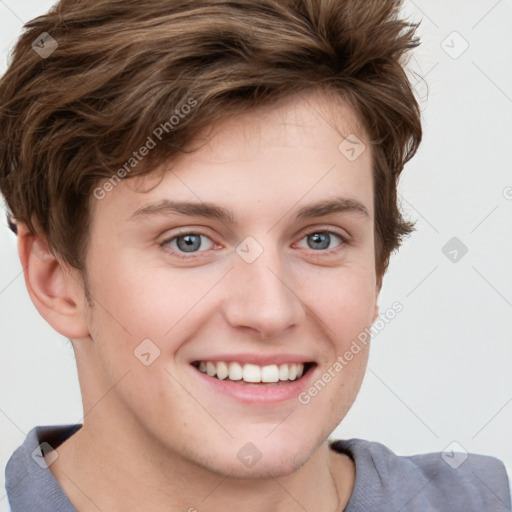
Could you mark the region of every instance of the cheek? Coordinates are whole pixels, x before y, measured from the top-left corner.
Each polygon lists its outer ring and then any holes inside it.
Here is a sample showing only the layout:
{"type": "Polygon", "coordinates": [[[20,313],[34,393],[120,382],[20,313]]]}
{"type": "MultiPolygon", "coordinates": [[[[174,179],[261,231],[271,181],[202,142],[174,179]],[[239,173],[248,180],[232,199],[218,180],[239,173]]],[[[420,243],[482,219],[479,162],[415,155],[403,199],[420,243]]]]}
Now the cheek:
{"type": "Polygon", "coordinates": [[[343,418],[351,406],[360,388],[367,367],[370,340],[369,331],[372,324],[376,300],[376,295],[374,275],[366,266],[352,266],[341,271],[331,279],[324,280],[324,293],[317,295],[314,300],[315,312],[321,320],[318,325],[322,326],[324,335],[328,340],[325,352],[325,357],[319,369],[321,382],[314,384],[311,397],[308,391],[305,401],[311,400],[310,406],[314,414],[322,415],[327,408],[332,414],[332,428],[343,418]],[[327,391],[323,393],[324,385],[327,391]]]}
{"type": "Polygon", "coordinates": [[[373,271],[363,266],[351,266],[335,271],[331,269],[323,274],[312,275],[303,281],[302,288],[309,306],[313,307],[315,311],[332,330],[331,335],[338,333],[343,340],[347,340],[347,336],[355,336],[362,330],[372,324],[376,301],[375,275],[373,271]]]}
{"type": "Polygon", "coordinates": [[[199,322],[193,320],[204,315],[203,308],[208,305],[208,294],[222,275],[211,270],[202,272],[186,270],[178,271],[149,263],[134,265],[133,262],[120,259],[116,266],[106,267],[96,266],[94,280],[91,285],[95,303],[94,311],[89,323],[92,336],[101,352],[109,351],[108,358],[115,355],[117,361],[127,364],[132,362],[134,352],[143,340],[149,339],[163,352],[172,353],[179,349],[180,341],[191,335],[199,322]]]}
{"type": "Polygon", "coordinates": [[[179,294],[173,291],[179,286],[169,281],[161,271],[149,268],[148,264],[136,257],[130,258],[130,251],[125,251],[116,258],[106,252],[98,250],[91,260],[91,273],[93,277],[91,284],[98,314],[97,319],[103,323],[102,328],[115,331],[120,330],[135,337],[154,335],[156,332],[145,332],[145,329],[169,329],[172,318],[172,314],[179,302],[179,294]],[[154,326],[154,319],[162,318],[162,326],[154,326]]]}

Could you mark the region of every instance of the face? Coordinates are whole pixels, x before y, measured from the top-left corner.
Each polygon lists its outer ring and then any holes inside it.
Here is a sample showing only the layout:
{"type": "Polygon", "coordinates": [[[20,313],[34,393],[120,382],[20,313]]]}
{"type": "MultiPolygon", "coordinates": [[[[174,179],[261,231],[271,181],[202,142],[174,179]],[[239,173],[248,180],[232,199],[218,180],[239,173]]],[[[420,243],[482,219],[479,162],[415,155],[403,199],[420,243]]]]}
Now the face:
{"type": "Polygon", "coordinates": [[[377,313],[377,282],[375,274],[372,175],[369,145],[356,159],[339,145],[349,133],[366,140],[349,106],[312,94],[305,99],[291,98],[276,107],[234,117],[220,124],[202,147],[167,164],[162,178],[143,190],[132,179],[122,181],[101,200],[93,200],[87,272],[93,307],[84,311],[93,347],[79,363],[84,397],[110,392],[96,408],[96,416],[108,403],[108,419],[151,451],[176,457],[213,472],[246,476],[283,476],[300,467],[311,457],[346,414],[358,392],[368,359],[365,346],[348,361],[343,357],[359,334],[373,323],[377,313]],[[337,129],[333,129],[332,112],[337,116],[337,129]]]}

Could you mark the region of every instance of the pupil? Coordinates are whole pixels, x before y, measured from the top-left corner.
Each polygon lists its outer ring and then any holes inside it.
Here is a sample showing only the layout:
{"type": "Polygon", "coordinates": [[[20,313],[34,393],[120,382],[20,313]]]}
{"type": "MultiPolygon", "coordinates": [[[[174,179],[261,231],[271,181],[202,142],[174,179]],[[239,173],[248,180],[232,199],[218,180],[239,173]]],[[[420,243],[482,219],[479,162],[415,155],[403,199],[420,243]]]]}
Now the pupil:
{"type": "Polygon", "coordinates": [[[328,247],[330,242],[330,235],[327,233],[315,233],[311,235],[310,236],[312,240],[313,240],[313,245],[308,243],[309,247],[311,248],[320,249],[324,249],[328,247]],[[320,246],[314,244],[317,244],[320,243],[320,246]]]}
{"type": "Polygon", "coordinates": [[[177,239],[177,244],[180,250],[182,250],[185,252],[192,252],[195,250],[199,249],[201,244],[200,235],[190,234],[182,236],[177,239]]]}

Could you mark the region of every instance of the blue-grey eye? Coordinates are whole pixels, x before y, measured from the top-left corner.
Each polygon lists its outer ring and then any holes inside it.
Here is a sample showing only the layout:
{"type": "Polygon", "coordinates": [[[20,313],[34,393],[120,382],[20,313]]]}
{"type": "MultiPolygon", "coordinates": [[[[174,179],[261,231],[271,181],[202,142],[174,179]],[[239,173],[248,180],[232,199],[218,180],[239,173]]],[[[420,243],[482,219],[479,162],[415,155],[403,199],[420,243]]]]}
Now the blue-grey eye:
{"type": "Polygon", "coordinates": [[[341,236],[331,232],[321,231],[313,232],[305,236],[304,239],[306,239],[308,248],[318,250],[323,250],[334,247],[329,247],[334,238],[336,238],[341,242],[336,245],[340,245],[343,241],[341,236]]]}
{"type": "Polygon", "coordinates": [[[206,250],[213,246],[213,242],[205,235],[191,233],[179,235],[168,240],[165,245],[167,245],[171,248],[185,253],[191,253],[199,251],[199,249],[206,250]],[[203,241],[203,239],[207,241],[206,245],[203,241]]]}

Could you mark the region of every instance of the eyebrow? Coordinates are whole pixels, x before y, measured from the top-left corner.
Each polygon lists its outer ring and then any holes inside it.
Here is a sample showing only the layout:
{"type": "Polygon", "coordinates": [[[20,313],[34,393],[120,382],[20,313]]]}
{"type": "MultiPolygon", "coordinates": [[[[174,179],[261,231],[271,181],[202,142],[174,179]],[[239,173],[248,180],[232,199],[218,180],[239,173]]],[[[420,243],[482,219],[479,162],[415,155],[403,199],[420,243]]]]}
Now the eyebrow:
{"type": "MultiPolygon", "coordinates": [[[[235,224],[235,218],[232,211],[218,205],[208,202],[185,202],[166,199],[143,206],[135,211],[128,219],[130,221],[149,217],[155,215],[163,215],[178,214],[190,216],[197,216],[214,219],[218,220],[226,224],[235,224]]],[[[328,215],[334,213],[353,213],[361,215],[367,219],[371,219],[370,215],[366,207],[360,202],[354,199],[343,197],[336,197],[305,206],[296,213],[296,220],[304,220],[328,215]]]]}

